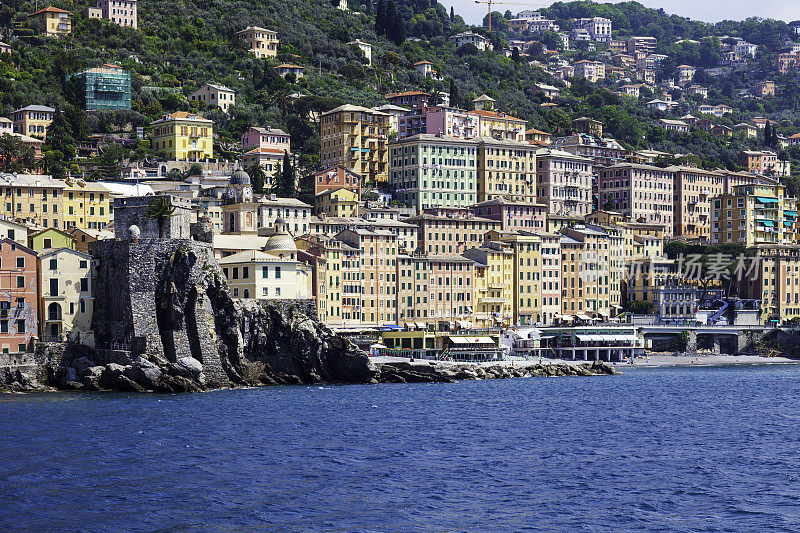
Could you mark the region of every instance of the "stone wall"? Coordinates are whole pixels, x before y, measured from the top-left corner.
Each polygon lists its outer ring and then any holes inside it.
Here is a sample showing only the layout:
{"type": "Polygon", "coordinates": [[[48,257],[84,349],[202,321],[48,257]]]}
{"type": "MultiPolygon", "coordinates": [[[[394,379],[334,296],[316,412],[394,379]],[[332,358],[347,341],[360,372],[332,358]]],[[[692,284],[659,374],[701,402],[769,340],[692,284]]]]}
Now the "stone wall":
{"type": "Polygon", "coordinates": [[[163,196],[169,199],[174,211],[173,215],[161,221],[146,216],[147,209],[157,196],[146,196],[117,198],[114,202],[114,221],[115,237],[126,240],[131,238],[127,230],[133,225],[138,226],[141,232],[141,239],[190,239],[190,227],[192,210],[190,201],[176,196],[167,195],[163,196]]]}

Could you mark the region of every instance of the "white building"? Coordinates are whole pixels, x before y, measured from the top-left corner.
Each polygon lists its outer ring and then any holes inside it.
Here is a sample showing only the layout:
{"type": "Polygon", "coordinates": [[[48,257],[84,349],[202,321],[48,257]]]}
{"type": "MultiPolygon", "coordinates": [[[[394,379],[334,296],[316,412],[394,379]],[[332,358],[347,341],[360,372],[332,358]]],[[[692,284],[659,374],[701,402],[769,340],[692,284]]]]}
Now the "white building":
{"type": "Polygon", "coordinates": [[[456,49],[466,44],[473,44],[478,50],[482,50],[492,49],[491,45],[487,39],[481,35],[468,31],[451,36],[451,40],[455,43],[456,49]]]}
{"type": "Polygon", "coordinates": [[[223,85],[206,83],[197,90],[190,94],[189,99],[195,101],[201,101],[210,106],[214,106],[218,107],[227,113],[231,107],[235,106],[235,91],[223,85]]]}
{"type": "Polygon", "coordinates": [[[367,60],[369,65],[373,64],[372,63],[372,48],[371,44],[362,41],[358,39],[346,43],[349,45],[354,45],[358,47],[362,52],[367,60]]]}
{"type": "Polygon", "coordinates": [[[585,18],[577,19],[574,24],[574,27],[586,30],[590,35],[592,40],[599,42],[606,42],[611,40],[612,23],[610,19],[599,17],[595,17],[591,18],[585,18]]]}

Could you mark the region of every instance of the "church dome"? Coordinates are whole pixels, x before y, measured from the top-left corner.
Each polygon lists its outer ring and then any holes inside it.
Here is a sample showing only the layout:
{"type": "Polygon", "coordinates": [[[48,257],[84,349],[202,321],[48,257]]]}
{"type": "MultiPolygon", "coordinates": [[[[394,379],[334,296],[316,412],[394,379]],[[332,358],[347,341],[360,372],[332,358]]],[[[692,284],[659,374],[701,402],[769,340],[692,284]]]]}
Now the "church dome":
{"type": "Polygon", "coordinates": [[[269,237],[263,249],[264,252],[274,253],[281,252],[295,253],[298,251],[293,238],[288,231],[288,225],[283,218],[278,217],[275,221],[275,233],[269,237]]]}
{"type": "Polygon", "coordinates": [[[251,185],[251,180],[250,175],[239,167],[232,175],[230,181],[230,185],[251,185]]]}

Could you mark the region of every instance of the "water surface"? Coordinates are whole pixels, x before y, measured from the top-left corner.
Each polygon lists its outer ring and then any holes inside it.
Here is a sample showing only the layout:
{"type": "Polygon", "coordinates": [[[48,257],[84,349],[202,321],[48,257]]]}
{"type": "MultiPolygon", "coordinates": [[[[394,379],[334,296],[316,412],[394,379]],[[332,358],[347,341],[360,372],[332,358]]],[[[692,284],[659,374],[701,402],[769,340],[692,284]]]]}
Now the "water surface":
{"type": "Polygon", "coordinates": [[[0,397],[0,531],[10,531],[384,531],[798,531],[800,523],[800,366],[632,369],[617,377],[544,378],[440,384],[258,388],[189,395],[59,393],[0,397]]]}

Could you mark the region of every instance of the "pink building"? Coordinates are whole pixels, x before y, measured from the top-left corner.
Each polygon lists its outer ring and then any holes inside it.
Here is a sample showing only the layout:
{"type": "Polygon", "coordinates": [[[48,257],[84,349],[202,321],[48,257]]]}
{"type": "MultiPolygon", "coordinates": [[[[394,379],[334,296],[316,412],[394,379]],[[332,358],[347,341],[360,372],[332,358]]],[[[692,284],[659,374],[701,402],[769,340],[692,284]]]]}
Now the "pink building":
{"type": "Polygon", "coordinates": [[[472,299],[474,279],[474,262],[462,256],[449,254],[435,255],[398,255],[397,262],[397,299],[398,323],[422,322],[445,326],[450,328],[461,327],[471,317],[473,304],[472,299]]]}
{"type": "Polygon", "coordinates": [[[241,142],[243,150],[248,150],[254,148],[267,148],[281,150],[290,153],[290,135],[282,130],[270,128],[251,127],[241,136],[241,142]]]}
{"type": "Polygon", "coordinates": [[[477,216],[500,221],[502,231],[515,230],[531,231],[538,233],[546,230],[546,222],[547,206],[542,204],[519,202],[499,198],[475,204],[471,207],[472,213],[477,216]]]}
{"type": "Polygon", "coordinates": [[[541,257],[542,271],[541,275],[542,319],[543,324],[551,324],[557,315],[561,315],[561,302],[562,294],[560,284],[562,276],[561,267],[561,234],[548,233],[540,232],[541,242],[541,257]]]}
{"type": "Polygon", "coordinates": [[[405,115],[398,118],[398,140],[420,134],[441,134],[457,138],[470,139],[478,135],[479,117],[464,110],[451,107],[436,106],[415,109],[405,115]]]}
{"type": "Polygon", "coordinates": [[[138,26],[138,13],[137,0],[98,0],[97,6],[102,12],[103,18],[119,25],[129,27],[136,29],[138,26]]]}
{"type": "Polygon", "coordinates": [[[0,347],[3,353],[18,353],[33,352],[38,329],[37,294],[37,256],[36,252],[8,238],[3,238],[0,242],[0,347]]]}
{"type": "Polygon", "coordinates": [[[614,210],[630,217],[634,221],[665,225],[667,234],[671,236],[674,219],[674,186],[675,174],[674,167],[663,168],[647,165],[624,163],[604,168],[598,172],[598,181],[599,203],[601,208],[610,202],[614,204],[614,210]]]}

